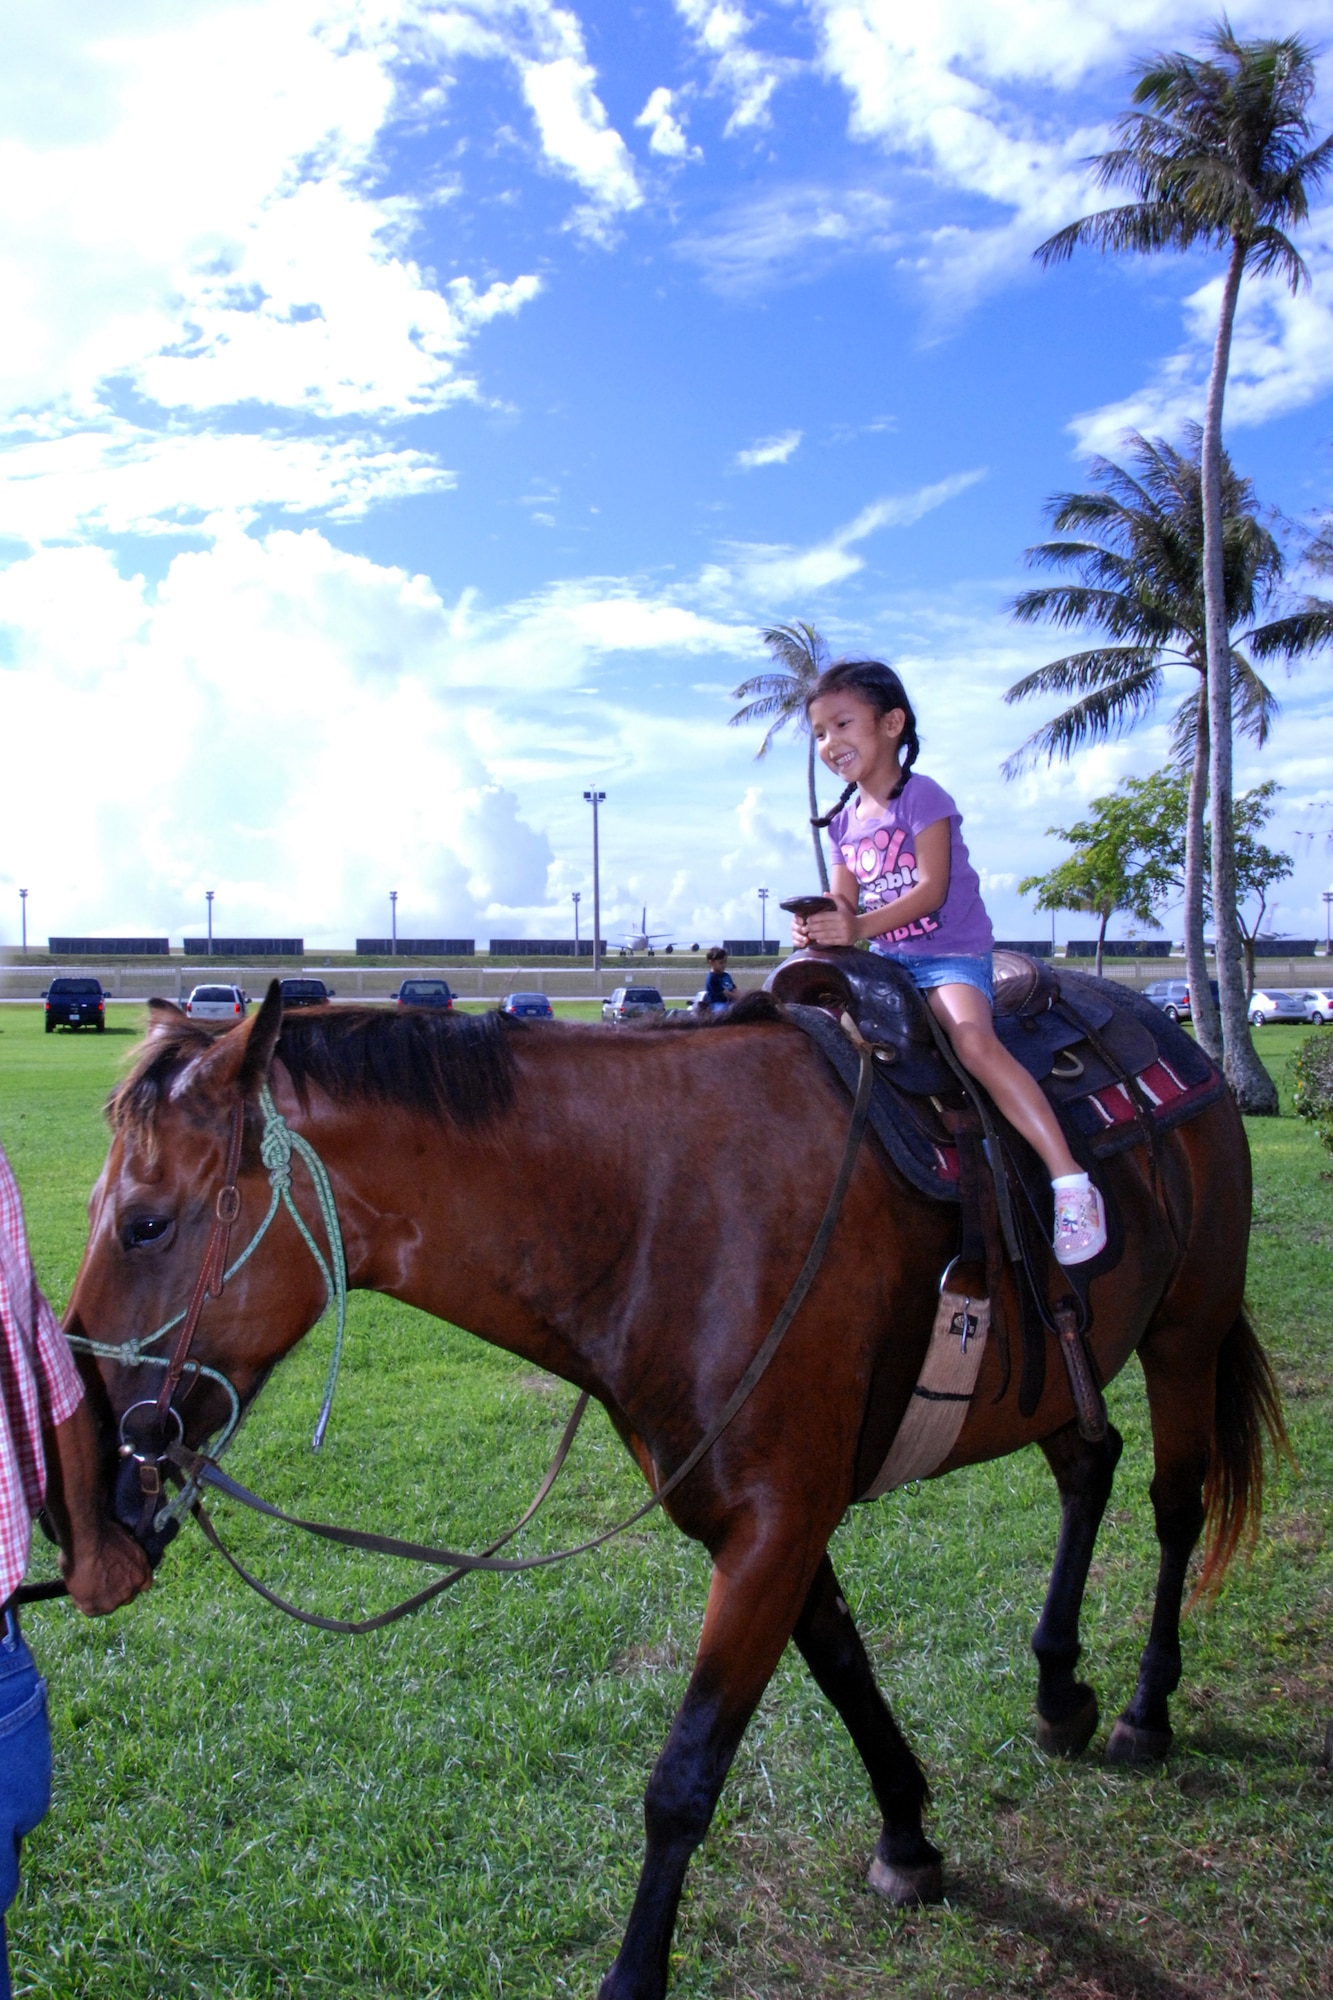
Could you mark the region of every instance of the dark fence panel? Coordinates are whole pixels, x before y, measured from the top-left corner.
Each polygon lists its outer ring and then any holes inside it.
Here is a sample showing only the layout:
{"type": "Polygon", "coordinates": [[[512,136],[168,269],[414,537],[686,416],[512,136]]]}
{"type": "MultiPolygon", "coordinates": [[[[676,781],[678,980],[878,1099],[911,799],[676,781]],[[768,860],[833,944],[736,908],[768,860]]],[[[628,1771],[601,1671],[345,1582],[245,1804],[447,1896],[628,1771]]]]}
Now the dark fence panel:
{"type": "Polygon", "coordinates": [[[304,940],[300,938],[224,938],[215,936],[211,942],[206,938],[184,938],[183,951],[188,956],[268,956],[299,957],[304,955],[304,940]]]}
{"type": "Polygon", "coordinates": [[[1256,958],[1267,958],[1308,957],[1314,955],[1316,939],[1278,939],[1259,939],[1254,942],[1253,949],[1256,958]]]}
{"type": "Polygon", "coordinates": [[[1052,955],[1053,947],[1050,939],[1017,941],[1009,940],[996,940],[994,948],[998,950],[1007,950],[1021,953],[1036,958],[1048,958],[1052,955]]]}
{"type": "MultiPolygon", "coordinates": [[[[487,943],[491,956],[544,956],[593,957],[593,943],[592,939],[580,939],[576,945],[574,940],[508,939],[492,939],[487,943]]],[[[604,940],[600,948],[604,956],[608,948],[604,940]]]]}
{"type": "MultiPolygon", "coordinates": [[[[1165,958],[1171,955],[1171,940],[1127,940],[1108,938],[1104,946],[1105,957],[1134,958],[1165,958]]],[[[1096,939],[1068,940],[1066,950],[1067,956],[1079,958],[1095,958],[1097,949],[1096,939]]]]}
{"type": "Polygon", "coordinates": [[[739,957],[781,954],[785,948],[778,940],[724,939],[721,947],[730,955],[739,957]]]}
{"type": "Polygon", "coordinates": [[[354,942],[357,956],[430,955],[462,956],[475,954],[475,941],[471,939],[412,939],[399,937],[396,942],[392,939],[359,938],[354,942]]]}
{"type": "Polygon", "coordinates": [[[166,937],[149,938],[50,937],[48,941],[48,950],[51,956],[167,956],[170,942],[166,937]]]}

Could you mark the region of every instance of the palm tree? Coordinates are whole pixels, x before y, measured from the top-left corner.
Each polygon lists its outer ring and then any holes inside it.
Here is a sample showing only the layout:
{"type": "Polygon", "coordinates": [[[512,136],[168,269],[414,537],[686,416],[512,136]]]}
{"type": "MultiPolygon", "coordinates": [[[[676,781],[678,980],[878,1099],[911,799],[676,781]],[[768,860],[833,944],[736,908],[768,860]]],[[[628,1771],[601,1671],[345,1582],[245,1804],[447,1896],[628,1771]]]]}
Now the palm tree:
{"type": "Polygon", "coordinates": [[[1083,218],[1046,240],[1035,254],[1044,264],[1063,261],[1082,243],[1108,251],[1225,250],[1228,260],[1205,407],[1202,464],[1213,889],[1217,920],[1217,962],[1227,1074],[1243,1110],[1277,1113],[1276,1091],[1254,1050],[1248,1026],[1240,938],[1237,925],[1232,799],[1232,676],[1225,597],[1222,480],[1222,413],[1236,305],[1244,272],[1283,275],[1294,292],[1309,276],[1288,232],[1308,218],[1310,196],[1333,164],[1333,135],[1313,147],[1308,108],[1316,82],[1310,47],[1296,37],[1240,42],[1225,17],[1207,33],[1205,55],[1158,54],[1140,66],[1132,102],[1147,109],[1129,111],[1117,123],[1121,143],[1092,161],[1101,186],[1128,185],[1136,200],[1083,218]]]}
{"type": "MultiPolygon", "coordinates": [[[[755,756],[764,757],[785,725],[793,722],[808,738],[807,779],[811,821],[819,816],[815,780],[815,742],[809,728],[805,704],[809,694],[828,661],[828,647],[819,633],[803,620],[764,629],[761,636],[775,663],[769,670],[752,677],[733,690],[733,698],[745,704],[729,719],[732,727],[760,721],[770,724],[755,756]]],[[[829,880],[819,829],[811,827],[820,885],[827,892],[829,880]]]]}
{"type": "MultiPolygon", "coordinates": [[[[1172,747],[1190,772],[1184,889],[1186,959],[1197,1032],[1208,1052],[1220,1057],[1224,1043],[1209,985],[1204,947],[1205,810],[1209,779],[1210,717],[1207,693],[1207,627],[1203,585],[1204,518],[1201,484],[1201,432],[1192,426],[1186,451],[1136,435],[1128,440],[1131,470],[1098,458],[1091,469],[1099,491],[1056,495],[1047,505],[1053,527],[1061,534],[1082,530],[1081,538],[1045,542],[1025,552],[1029,564],[1072,572],[1076,580],[1023,591],[1011,606],[1018,620],[1101,630],[1104,643],[1047,663],[1006,691],[1009,703],[1052,692],[1079,697],[1030,737],[1004,766],[1007,776],[1039,758],[1066,760],[1076,748],[1120,734],[1157,706],[1172,666],[1186,666],[1198,677],[1175,709],[1172,747]]],[[[1250,654],[1292,662],[1322,642],[1311,618],[1256,622],[1280,592],[1284,571],[1283,551],[1260,519],[1252,481],[1240,478],[1224,452],[1222,472],[1225,608],[1231,676],[1231,713],[1240,732],[1262,746],[1277,709],[1277,700],[1251,664],[1250,654]]]]}

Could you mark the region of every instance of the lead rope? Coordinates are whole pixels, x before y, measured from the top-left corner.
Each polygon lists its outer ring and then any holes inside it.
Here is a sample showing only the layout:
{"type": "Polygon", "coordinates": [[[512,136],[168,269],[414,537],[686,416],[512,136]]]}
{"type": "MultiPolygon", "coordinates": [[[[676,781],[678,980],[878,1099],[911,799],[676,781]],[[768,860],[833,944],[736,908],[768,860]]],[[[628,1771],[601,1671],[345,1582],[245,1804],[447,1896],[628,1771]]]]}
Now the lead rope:
{"type": "MultiPolygon", "coordinates": [[[[324,1279],[327,1293],[325,1311],[331,1302],[335,1309],[334,1341],[320,1411],[312,1439],[312,1450],[320,1451],[326,1433],[339,1374],[345,1339],[348,1291],[344,1245],[331,1182],[321,1159],[307,1140],[293,1130],[277,1110],[267,1080],[261,1085],[258,1100],[265,1122],[260,1148],[262,1161],[269,1172],[273,1195],[266,1227],[280,1198],[294,1221],[324,1279]],[[314,1188],[331,1257],[327,1262],[291,1195],[291,1157],[294,1150],[303,1159],[314,1188]]],[[[245,1253],[247,1257],[255,1247],[256,1237],[245,1253]]]]}

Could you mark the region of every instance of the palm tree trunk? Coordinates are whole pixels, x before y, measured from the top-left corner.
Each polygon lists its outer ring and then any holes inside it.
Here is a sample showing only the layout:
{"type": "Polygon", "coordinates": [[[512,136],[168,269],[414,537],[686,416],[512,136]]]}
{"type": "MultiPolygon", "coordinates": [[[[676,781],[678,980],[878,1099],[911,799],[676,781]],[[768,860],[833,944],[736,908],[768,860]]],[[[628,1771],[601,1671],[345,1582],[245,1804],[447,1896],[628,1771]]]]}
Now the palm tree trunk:
{"type": "MultiPolygon", "coordinates": [[[[816,788],[816,747],[813,733],[809,733],[808,744],[807,774],[810,817],[812,821],[819,816],[816,788]]],[[[820,886],[823,892],[829,892],[829,878],[822,837],[819,828],[811,827],[820,886]]]]}
{"type": "Polygon", "coordinates": [[[1234,240],[1225,282],[1207,398],[1201,451],[1208,704],[1210,731],[1210,785],[1213,907],[1225,1072],[1241,1111],[1259,1115],[1277,1115],[1277,1091],[1254,1050],[1247,1015],[1241,942],[1236,912],[1237,892],[1232,811],[1232,704],[1230,638],[1225,593],[1221,483],[1222,413],[1234,317],[1245,260],[1245,245],[1234,240]]]}
{"type": "Polygon", "coordinates": [[[1100,979],[1103,975],[1104,942],[1112,910],[1108,908],[1102,911],[1097,943],[1095,967],[1095,976],[1100,979]]]}
{"type": "Polygon", "coordinates": [[[1210,739],[1206,674],[1200,677],[1194,752],[1191,768],[1185,842],[1184,907],[1184,937],[1187,979],[1190,991],[1192,1019],[1198,1041],[1213,1061],[1222,1061],[1222,1034],[1217,1006],[1212,997],[1204,940],[1204,876],[1205,862],[1204,817],[1207,799],[1210,739]]]}

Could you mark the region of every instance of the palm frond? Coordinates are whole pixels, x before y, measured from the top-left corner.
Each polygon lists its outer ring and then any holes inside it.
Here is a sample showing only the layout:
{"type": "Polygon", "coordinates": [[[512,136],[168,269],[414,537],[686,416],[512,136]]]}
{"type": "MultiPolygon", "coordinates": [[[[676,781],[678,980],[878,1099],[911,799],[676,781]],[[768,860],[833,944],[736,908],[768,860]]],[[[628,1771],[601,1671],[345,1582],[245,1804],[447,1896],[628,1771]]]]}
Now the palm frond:
{"type": "Polygon", "coordinates": [[[1164,644],[1180,631],[1175,619],[1157,605],[1126,592],[1101,590],[1077,585],[1056,585],[1024,591],[1013,599],[1009,608],[1015,619],[1024,623],[1047,622],[1059,628],[1082,624],[1100,627],[1115,639],[1136,639],[1141,643],[1164,644]]]}
{"type": "Polygon", "coordinates": [[[1113,689],[1127,677],[1151,670],[1161,673],[1158,648],[1125,646],[1093,649],[1052,661],[1037,669],[1006,690],[1003,699],[1009,705],[1037,694],[1084,692],[1113,689]]]}
{"type": "Polygon", "coordinates": [[[1155,704],[1160,687],[1160,669],[1154,666],[1124,676],[1110,688],[1096,690],[1058,715],[1031,736],[1001,767],[1005,777],[1010,777],[1044,757],[1047,762],[1064,761],[1085,744],[1123,734],[1155,704]]]}
{"type": "Polygon", "coordinates": [[[1246,644],[1257,659],[1278,659],[1289,662],[1333,643],[1333,602],[1309,596],[1296,612],[1251,631],[1246,636],[1246,644]]]}

